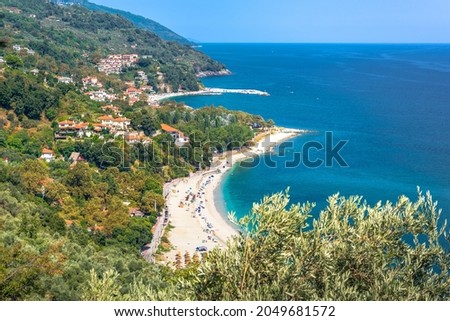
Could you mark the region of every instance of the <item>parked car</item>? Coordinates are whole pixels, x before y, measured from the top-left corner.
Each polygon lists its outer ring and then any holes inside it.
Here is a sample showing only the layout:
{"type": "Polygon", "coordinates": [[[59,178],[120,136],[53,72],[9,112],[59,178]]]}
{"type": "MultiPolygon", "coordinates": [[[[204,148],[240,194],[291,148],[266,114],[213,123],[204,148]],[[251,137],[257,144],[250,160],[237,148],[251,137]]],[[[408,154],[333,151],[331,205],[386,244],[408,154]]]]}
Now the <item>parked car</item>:
{"type": "Polygon", "coordinates": [[[197,248],[196,246],[196,251],[201,252],[205,252],[207,251],[207,247],[205,246],[198,246],[197,248]]]}

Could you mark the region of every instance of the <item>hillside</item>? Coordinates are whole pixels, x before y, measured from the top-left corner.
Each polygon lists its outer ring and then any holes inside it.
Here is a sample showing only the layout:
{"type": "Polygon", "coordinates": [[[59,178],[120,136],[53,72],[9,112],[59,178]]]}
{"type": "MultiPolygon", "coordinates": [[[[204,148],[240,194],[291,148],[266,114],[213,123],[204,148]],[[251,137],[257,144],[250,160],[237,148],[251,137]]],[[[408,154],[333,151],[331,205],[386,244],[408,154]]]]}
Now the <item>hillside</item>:
{"type": "Polygon", "coordinates": [[[83,1],[82,5],[89,9],[113,14],[117,14],[123,17],[132,22],[138,27],[153,32],[161,38],[167,41],[173,41],[185,45],[194,45],[196,44],[181,36],[164,26],[153,20],[121,10],[108,7],[100,5],[87,1],[83,1]]]}
{"type": "Polygon", "coordinates": [[[155,21],[150,19],[121,10],[108,7],[100,5],[90,2],[86,0],[50,0],[57,4],[80,5],[92,10],[118,15],[119,15],[135,24],[135,26],[154,33],[164,40],[169,41],[173,41],[185,45],[194,45],[194,43],[177,34],[171,30],[155,21]]]}
{"type": "MultiPolygon", "coordinates": [[[[79,6],[60,6],[41,0],[0,0],[0,279],[0,300],[76,300],[89,299],[83,292],[93,276],[115,270],[120,274],[119,286],[130,290],[134,282],[144,282],[146,287],[165,288],[177,277],[170,269],[147,263],[140,254],[144,246],[153,240],[153,228],[164,212],[164,183],[210,166],[214,152],[227,151],[247,145],[257,130],[252,128],[256,122],[262,127],[271,125],[260,117],[221,108],[190,109],[173,102],[165,102],[160,106],[148,106],[148,94],[156,91],[178,89],[196,90],[201,84],[195,76],[196,71],[223,68],[221,64],[187,46],[161,40],[154,34],[135,27],[132,23],[119,16],[92,11],[79,6]],[[176,134],[166,128],[175,128],[176,134]]],[[[163,238],[162,254],[171,245],[163,238]]]]}
{"type": "Polygon", "coordinates": [[[18,44],[31,49],[41,56],[48,57],[53,60],[52,67],[66,73],[71,72],[70,68],[81,67],[93,68],[100,59],[110,54],[137,54],[144,57],[142,65],[150,75],[150,80],[167,84],[169,86],[161,86],[164,91],[171,90],[176,91],[180,88],[191,90],[197,90],[200,84],[195,75],[204,72],[220,72],[225,66],[189,46],[163,40],[153,33],[136,27],[133,23],[120,16],[94,11],[78,6],[58,6],[43,0],[0,0],[3,27],[0,38],[6,38],[11,45],[18,44]],[[6,10],[12,8],[17,10],[6,10]]]}

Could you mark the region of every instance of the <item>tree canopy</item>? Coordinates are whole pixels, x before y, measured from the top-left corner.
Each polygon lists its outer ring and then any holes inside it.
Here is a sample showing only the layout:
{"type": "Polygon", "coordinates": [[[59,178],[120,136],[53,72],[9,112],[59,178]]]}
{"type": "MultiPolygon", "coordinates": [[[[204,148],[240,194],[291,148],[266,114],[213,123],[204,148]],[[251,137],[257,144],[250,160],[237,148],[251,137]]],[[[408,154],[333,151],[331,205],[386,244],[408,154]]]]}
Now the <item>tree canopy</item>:
{"type": "MultiPolygon", "coordinates": [[[[120,300],[148,300],[160,298],[186,300],[246,300],[257,301],[272,300],[277,301],[350,300],[448,300],[450,296],[450,255],[443,245],[448,239],[445,226],[438,228],[439,211],[429,194],[423,195],[419,193],[418,200],[414,202],[402,195],[396,203],[379,203],[372,207],[363,202],[361,197],[345,198],[335,194],[328,199],[328,205],[315,220],[311,219],[312,203],[289,205],[289,194],[279,193],[264,199],[253,207],[249,215],[239,220],[232,218],[245,232],[229,241],[225,250],[214,249],[199,265],[189,265],[187,274],[179,274],[178,283],[169,286],[160,292],[135,284],[134,291],[114,298],[120,300]]],[[[89,299],[102,299],[105,294],[100,291],[98,281],[91,276],[88,288],[101,292],[89,299]]],[[[110,273],[102,276],[107,279],[115,277],[110,273]]]]}

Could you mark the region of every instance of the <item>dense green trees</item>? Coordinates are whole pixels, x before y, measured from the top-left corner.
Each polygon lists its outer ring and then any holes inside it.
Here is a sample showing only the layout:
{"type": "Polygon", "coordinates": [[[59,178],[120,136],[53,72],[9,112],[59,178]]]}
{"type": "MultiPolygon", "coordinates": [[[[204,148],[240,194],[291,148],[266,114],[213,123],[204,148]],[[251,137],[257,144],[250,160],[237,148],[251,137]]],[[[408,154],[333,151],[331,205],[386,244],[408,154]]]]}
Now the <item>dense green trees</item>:
{"type": "Polygon", "coordinates": [[[21,58],[15,55],[11,55],[11,54],[5,57],[6,64],[10,67],[14,69],[17,69],[23,66],[23,62],[21,58]]]}
{"type": "Polygon", "coordinates": [[[131,123],[132,127],[136,130],[141,130],[143,131],[145,135],[150,136],[154,133],[153,132],[159,129],[158,126],[155,114],[151,110],[144,108],[135,112],[131,115],[131,123]]]}
{"type": "MultiPolygon", "coordinates": [[[[19,0],[8,0],[8,6],[13,6],[23,10],[24,14],[3,13],[2,21],[6,26],[4,30],[4,36],[9,38],[13,42],[10,46],[17,43],[27,46],[37,53],[34,57],[25,57],[36,62],[35,67],[41,70],[67,75],[74,74],[76,79],[80,81],[80,67],[88,67],[94,73],[94,65],[100,57],[115,53],[137,53],[142,56],[152,57],[141,64],[141,68],[150,75],[149,80],[154,89],[158,91],[158,84],[154,81],[157,77],[156,71],[161,70],[168,85],[176,91],[180,88],[196,91],[199,87],[199,83],[195,76],[198,71],[221,71],[225,66],[187,45],[164,41],[153,33],[136,27],[132,22],[116,14],[110,14],[89,10],[80,6],[69,6],[63,7],[48,3],[44,0],[27,1],[19,0]],[[30,13],[35,14],[36,18],[27,17],[30,13]],[[131,44],[135,48],[128,48],[131,44]]],[[[18,56],[6,56],[7,60],[11,67],[18,68],[24,65],[18,56]]]]}
{"type": "Polygon", "coordinates": [[[312,204],[294,205],[289,206],[289,195],[280,193],[264,199],[261,203],[254,206],[249,216],[238,222],[248,232],[230,242],[226,251],[215,251],[209,254],[207,262],[200,267],[199,274],[193,283],[194,297],[201,300],[422,300],[448,300],[450,296],[450,255],[441,244],[443,233],[438,227],[438,211],[430,195],[419,195],[419,199],[414,203],[402,195],[395,204],[387,203],[370,207],[359,197],[346,198],[335,195],[328,199],[328,206],[309,227],[307,219],[311,216],[312,204]]]}
{"type": "MultiPolygon", "coordinates": [[[[248,300],[257,301],[272,300],[276,301],[293,300],[301,301],[330,300],[448,300],[450,296],[450,255],[443,245],[446,228],[438,229],[438,211],[430,195],[420,195],[416,203],[401,195],[396,203],[378,204],[371,208],[358,197],[345,198],[335,194],[328,199],[328,205],[311,224],[311,212],[314,206],[310,203],[289,205],[289,194],[280,193],[263,199],[260,204],[255,204],[248,216],[236,222],[245,232],[229,241],[226,250],[214,250],[197,266],[191,264],[184,273],[178,275],[178,284],[172,284],[159,290],[136,284],[131,291],[111,297],[106,290],[102,292],[98,277],[91,276],[84,296],[89,299],[138,300],[164,299],[169,300],[248,300]],[[87,297],[88,289],[97,291],[95,295],[87,297]]],[[[117,280],[118,276],[112,271],[102,275],[102,284],[117,280]]]]}
{"type": "Polygon", "coordinates": [[[40,119],[41,113],[52,107],[56,107],[58,102],[58,96],[56,92],[52,91],[40,84],[34,79],[18,71],[11,71],[5,75],[6,79],[0,82],[0,107],[14,111],[19,117],[25,115],[33,119],[40,119]]]}
{"type": "Polygon", "coordinates": [[[165,269],[150,265],[141,259],[137,253],[125,244],[130,244],[138,248],[152,237],[148,230],[152,223],[145,219],[141,220],[133,219],[130,223],[129,228],[116,229],[113,233],[113,238],[105,238],[98,234],[93,236],[83,227],[76,225],[68,227],[51,211],[42,204],[38,205],[33,201],[26,200],[23,195],[3,190],[3,185],[0,194],[0,228],[0,299],[5,300],[81,300],[81,288],[87,283],[91,271],[100,274],[113,268],[120,274],[116,284],[125,292],[131,291],[130,285],[137,281],[149,288],[155,287],[162,288],[164,284],[165,269]],[[103,241],[107,241],[107,246],[102,245],[103,241]]]}
{"type": "Polygon", "coordinates": [[[0,299],[5,300],[81,300],[81,287],[87,282],[91,269],[99,274],[112,268],[120,273],[119,283],[125,292],[136,279],[150,287],[163,284],[164,269],[149,265],[140,257],[139,252],[143,245],[151,241],[151,229],[157,219],[155,214],[142,218],[130,218],[128,207],[122,202],[127,199],[133,207],[140,207],[142,199],[150,193],[155,193],[154,197],[162,199],[161,195],[156,193],[162,192],[161,179],[144,172],[120,172],[115,168],[99,171],[86,164],[80,163],[71,169],[66,162],[58,161],[48,164],[34,158],[20,162],[6,163],[0,160],[0,299]]]}

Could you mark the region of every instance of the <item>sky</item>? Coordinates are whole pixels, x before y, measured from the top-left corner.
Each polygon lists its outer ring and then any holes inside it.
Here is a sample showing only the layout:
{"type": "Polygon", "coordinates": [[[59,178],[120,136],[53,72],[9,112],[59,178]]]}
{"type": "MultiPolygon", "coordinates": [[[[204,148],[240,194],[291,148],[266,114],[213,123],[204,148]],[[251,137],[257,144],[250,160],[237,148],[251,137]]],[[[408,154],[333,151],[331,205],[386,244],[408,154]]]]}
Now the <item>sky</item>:
{"type": "Polygon", "coordinates": [[[127,11],[147,17],[156,21],[189,39],[200,42],[258,42],[359,43],[450,43],[450,0],[89,0],[92,2],[127,11]]]}

